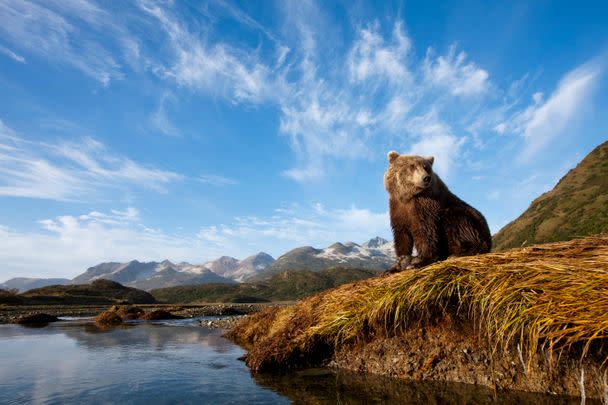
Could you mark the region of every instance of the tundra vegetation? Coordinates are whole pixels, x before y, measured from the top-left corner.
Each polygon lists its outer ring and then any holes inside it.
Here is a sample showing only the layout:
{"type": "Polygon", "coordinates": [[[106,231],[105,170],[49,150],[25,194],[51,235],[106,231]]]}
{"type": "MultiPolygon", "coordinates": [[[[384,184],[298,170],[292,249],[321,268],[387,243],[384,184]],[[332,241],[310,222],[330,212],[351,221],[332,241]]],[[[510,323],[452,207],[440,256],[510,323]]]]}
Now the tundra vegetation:
{"type": "Polygon", "coordinates": [[[247,347],[246,363],[255,372],[327,364],[413,379],[429,379],[479,383],[493,387],[568,394],[586,393],[587,397],[605,396],[608,353],[605,348],[608,329],[608,236],[600,235],[565,242],[540,245],[481,255],[448,259],[414,271],[404,271],[386,278],[375,278],[341,286],[303,300],[292,306],[268,309],[244,319],[228,336],[247,347]]]}

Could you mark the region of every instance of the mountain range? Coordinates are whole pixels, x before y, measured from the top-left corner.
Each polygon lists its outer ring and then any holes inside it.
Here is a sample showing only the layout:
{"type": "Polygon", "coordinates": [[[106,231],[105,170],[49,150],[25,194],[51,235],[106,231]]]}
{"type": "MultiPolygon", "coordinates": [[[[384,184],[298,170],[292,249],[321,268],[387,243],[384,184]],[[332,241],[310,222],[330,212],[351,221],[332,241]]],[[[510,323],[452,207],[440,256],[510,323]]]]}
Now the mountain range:
{"type": "Polygon", "coordinates": [[[352,242],[336,243],[320,250],[309,246],[294,249],[275,259],[266,253],[261,252],[241,260],[226,256],[202,264],[174,263],[168,260],[160,262],[142,262],[134,260],[125,263],[111,262],[102,263],[89,268],[83,273],[72,279],[33,279],[15,278],[0,284],[0,289],[25,291],[50,285],[87,284],[102,279],[114,281],[129,287],[148,290],[177,286],[205,284],[233,284],[247,281],[264,280],[284,271],[293,269],[314,271],[315,272],[334,267],[345,267],[372,270],[383,270],[389,267],[394,260],[392,243],[380,237],[376,237],[360,245],[352,242]]]}
{"type": "Polygon", "coordinates": [[[345,267],[369,270],[384,270],[390,267],[395,261],[395,257],[392,242],[382,238],[376,237],[360,245],[353,242],[335,243],[323,249],[317,249],[310,246],[299,247],[288,252],[281,256],[273,263],[265,269],[251,276],[248,280],[258,281],[267,279],[286,270],[305,270],[315,272],[334,267],[345,267]]]}

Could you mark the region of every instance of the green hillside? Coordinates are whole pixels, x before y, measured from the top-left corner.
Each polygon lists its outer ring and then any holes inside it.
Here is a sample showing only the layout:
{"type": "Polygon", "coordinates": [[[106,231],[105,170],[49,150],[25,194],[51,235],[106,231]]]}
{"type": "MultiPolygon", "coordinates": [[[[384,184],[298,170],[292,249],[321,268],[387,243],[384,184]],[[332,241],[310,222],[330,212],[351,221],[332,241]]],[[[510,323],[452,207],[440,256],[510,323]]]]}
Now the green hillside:
{"type": "Polygon", "coordinates": [[[541,243],[570,240],[574,238],[608,232],[608,142],[604,142],[587,155],[576,167],[568,172],[551,191],[543,194],[532,202],[530,206],[521,216],[501,229],[493,238],[494,249],[498,251],[518,247],[541,243]]]}
{"type": "Polygon", "coordinates": [[[108,280],[100,279],[89,284],[67,285],[56,285],[33,289],[21,294],[14,295],[10,297],[7,295],[3,301],[0,294],[0,302],[11,303],[18,303],[31,305],[50,304],[86,305],[95,304],[112,304],[119,303],[148,304],[155,303],[155,299],[148,293],[144,291],[124,286],[116,282],[108,280]]]}
{"type": "Polygon", "coordinates": [[[266,281],[253,283],[230,284],[211,284],[180,286],[153,290],[151,292],[155,299],[161,302],[172,303],[211,302],[258,302],[295,300],[350,282],[376,276],[379,272],[371,270],[347,268],[331,268],[316,272],[305,270],[287,270],[275,275],[266,281]]]}

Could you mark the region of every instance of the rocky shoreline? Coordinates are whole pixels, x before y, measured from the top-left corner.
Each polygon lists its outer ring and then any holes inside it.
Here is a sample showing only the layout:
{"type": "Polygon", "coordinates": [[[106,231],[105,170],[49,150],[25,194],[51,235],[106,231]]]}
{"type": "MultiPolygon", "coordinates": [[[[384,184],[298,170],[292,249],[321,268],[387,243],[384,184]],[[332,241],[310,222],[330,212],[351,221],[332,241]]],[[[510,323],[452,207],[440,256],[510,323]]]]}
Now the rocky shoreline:
{"type": "MultiPolygon", "coordinates": [[[[206,316],[226,316],[223,323],[216,320],[210,325],[201,325],[208,327],[219,327],[226,324],[220,328],[232,327],[236,322],[236,317],[258,312],[269,307],[286,305],[282,303],[260,303],[244,304],[219,303],[215,304],[186,305],[164,304],[159,304],[137,305],[146,311],[163,310],[182,317],[187,318],[206,316]]],[[[88,306],[64,305],[34,305],[30,306],[16,305],[13,306],[3,305],[0,308],[0,324],[16,323],[18,319],[26,316],[43,313],[59,317],[93,317],[108,309],[111,306],[105,305],[92,305],[88,306]]]]}

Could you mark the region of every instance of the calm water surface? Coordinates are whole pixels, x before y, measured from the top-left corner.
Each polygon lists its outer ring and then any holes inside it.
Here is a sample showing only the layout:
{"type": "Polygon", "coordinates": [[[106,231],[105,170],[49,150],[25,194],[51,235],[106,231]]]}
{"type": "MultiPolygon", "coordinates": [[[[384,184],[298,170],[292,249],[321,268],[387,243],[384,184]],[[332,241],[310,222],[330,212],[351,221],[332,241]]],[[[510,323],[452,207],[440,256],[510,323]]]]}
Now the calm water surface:
{"type": "Polygon", "coordinates": [[[245,353],[242,349],[222,337],[220,331],[199,327],[197,320],[185,320],[136,324],[109,330],[102,330],[89,322],[77,320],[59,322],[40,328],[30,328],[17,325],[0,325],[0,404],[42,403],[84,403],[88,404],[123,403],[142,404],[173,403],[177,404],[194,403],[222,404],[227,403],[273,404],[294,403],[332,404],[405,403],[491,403],[496,401],[505,404],[528,403],[537,405],[555,403],[578,403],[577,399],[560,399],[539,395],[508,393],[496,397],[490,390],[458,384],[408,384],[384,378],[332,372],[325,370],[310,370],[284,375],[258,375],[253,379],[244,363],[237,359],[245,353]]]}

